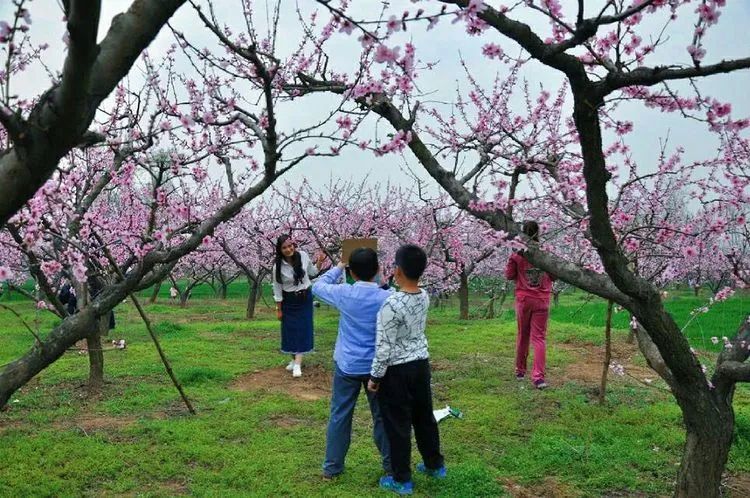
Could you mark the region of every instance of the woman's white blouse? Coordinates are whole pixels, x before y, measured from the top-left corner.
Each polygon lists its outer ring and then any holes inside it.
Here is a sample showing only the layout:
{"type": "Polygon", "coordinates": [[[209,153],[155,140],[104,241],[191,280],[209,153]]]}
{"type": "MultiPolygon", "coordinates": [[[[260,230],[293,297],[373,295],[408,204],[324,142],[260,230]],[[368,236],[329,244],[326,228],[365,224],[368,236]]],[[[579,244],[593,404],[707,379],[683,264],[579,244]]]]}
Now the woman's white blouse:
{"type": "Polygon", "coordinates": [[[272,271],[272,276],[274,300],[277,302],[283,302],[283,292],[293,292],[306,289],[311,285],[311,279],[318,275],[318,271],[307,253],[303,251],[298,251],[300,254],[302,267],[306,272],[301,282],[296,286],[294,282],[294,271],[292,266],[287,261],[282,259],[281,266],[281,283],[277,282],[276,277],[276,265],[274,264],[272,271]]]}

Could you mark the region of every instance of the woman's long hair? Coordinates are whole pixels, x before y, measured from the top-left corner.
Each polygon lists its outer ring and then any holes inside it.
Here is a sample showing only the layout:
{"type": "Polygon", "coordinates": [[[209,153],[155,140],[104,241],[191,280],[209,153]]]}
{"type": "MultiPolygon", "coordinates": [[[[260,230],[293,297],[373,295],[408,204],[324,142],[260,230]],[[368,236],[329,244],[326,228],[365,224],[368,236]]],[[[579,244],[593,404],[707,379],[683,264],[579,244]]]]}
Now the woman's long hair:
{"type": "MultiPolygon", "coordinates": [[[[275,250],[275,263],[276,267],[275,272],[275,278],[278,283],[282,283],[281,272],[281,265],[284,258],[281,249],[284,243],[290,239],[290,235],[282,235],[277,240],[275,250]]],[[[294,273],[294,281],[295,285],[299,285],[302,281],[305,275],[305,271],[302,266],[301,255],[296,249],[292,257],[292,265],[294,273]]]]}

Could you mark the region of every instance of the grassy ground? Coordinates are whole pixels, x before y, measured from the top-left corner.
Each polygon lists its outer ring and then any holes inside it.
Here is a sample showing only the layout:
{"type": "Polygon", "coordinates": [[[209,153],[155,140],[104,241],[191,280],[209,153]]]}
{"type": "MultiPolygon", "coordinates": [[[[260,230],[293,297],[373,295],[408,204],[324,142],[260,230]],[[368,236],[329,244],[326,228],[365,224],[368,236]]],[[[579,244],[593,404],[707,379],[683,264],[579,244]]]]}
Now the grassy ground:
{"type": "MultiPolygon", "coordinates": [[[[108,383],[100,396],[89,397],[81,385],[87,375],[87,357],[70,352],[12,398],[11,411],[0,414],[0,496],[170,496],[186,494],[205,496],[379,496],[376,483],[380,473],[366,403],[360,400],[346,473],[333,483],[319,479],[330,390],[331,356],[338,316],[324,307],[316,312],[316,353],[306,359],[303,378],[294,380],[281,368],[286,359],[278,354],[278,323],[262,305],[258,320],[244,321],[243,285],[230,287],[230,300],[221,303],[199,288],[186,310],[164,302],[147,306],[164,348],[200,415],[188,416],[167,378],[141,322],[129,302],[117,308],[118,326],[109,338],[126,338],[129,348],[105,353],[108,383]]],[[[679,408],[633,348],[625,343],[627,316],[615,315],[615,358],[626,366],[628,375],[612,379],[605,407],[594,402],[600,362],[605,303],[578,293],[565,296],[553,311],[550,325],[549,370],[550,390],[540,393],[513,379],[514,316],[508,305],[496,320],[459,321],[454,303],[431,311],[428,333],[434,372],[435,407],[449,403],[465,412],[465,420],[447,420],[439,426],[450,477],[440,484],[416,476],[417,496],[656,496],[669,495],[684,439],[679,408]]],[[[727,335],[737,326],[750,301],[746,296],[731,299],[692,321],[686,331],[709,365],[714,351],[709,337],[727,335]]],[[[750,464],[750,388],[741,386],[736,396],[737,436],[729,461],[729,492],[742,497],[750,464]]],[[[0,365],[12,360],[32,345],[32,337],[13,315],[0,309],[0,365]]],[[[667,302],[680,324],[688,323],[690,311],[706,300],[678,293],[667,302]]],[[[55,321],[22,301],[10,302],[33,327],[35,318],[44,331],[55,321]]]]}

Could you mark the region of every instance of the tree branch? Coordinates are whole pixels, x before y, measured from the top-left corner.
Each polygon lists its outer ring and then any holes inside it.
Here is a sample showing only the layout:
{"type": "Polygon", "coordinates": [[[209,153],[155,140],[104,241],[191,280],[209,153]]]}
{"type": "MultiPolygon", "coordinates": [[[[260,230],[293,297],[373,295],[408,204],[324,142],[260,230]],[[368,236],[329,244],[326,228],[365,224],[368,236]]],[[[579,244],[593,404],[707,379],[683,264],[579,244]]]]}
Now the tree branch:
{"type": "Polygon", "coordinates": [[[737,59],[727,61],[723,60],[717,64],[685,68],[678,68],[662,66],[650,67],[640,67],[627,73],[617,72],[610,72],[605,79],[593,85],[600,88],[606,94],[618,89],[631,86],[651,86],[666,81],[703,77],[750,68],[750,57],[747,58],[737,59]]]}
{"type": "Polygon", "coordinates": [[[750,364],[736,361],[726,361],[719,366],[717,373],[721,376],[735,382],[750,382],[750,364]]]}
{"type": "Polygon", "coordinates": [[[142,52],[152,41],[166,22],[185,0],[134,0],[127,12],[116,16],[106,36],[97,47],[96,43],[100,1],[71,0],[68,4],[68,27],[71,37],[71,45],[65,63],[61,82],[53,85],[41,96],[29,114],[27,132],[22,144],[17,144],[0,158],[0,226],[4,225],[35,193],[51,175],[64,155],[78,144],[87,145],[97,136],[85,132],[93,119],[97,108],[128,72],[142,52]]]}
{"type": "MultiPolygon", "coordinates": [[[[477,16],[501,33],[516,42],[534,58],[547,65],[564,73],[573,81],[583,81],[587,79],[585,68],[582,62],[574,56],[568,54],[561,50],[555,45],[548,45],[526,24],[509,18],[495,9],[485,4],[485,9],[477,16]]],[[[444,3],[456,5],[465,8],[469,5],[469,0],[440,0],[444,3]]],[[[595,34],[596,30],[588,34],[590,30],[579,29],[581,37],[589,38],[595,34]]]]}

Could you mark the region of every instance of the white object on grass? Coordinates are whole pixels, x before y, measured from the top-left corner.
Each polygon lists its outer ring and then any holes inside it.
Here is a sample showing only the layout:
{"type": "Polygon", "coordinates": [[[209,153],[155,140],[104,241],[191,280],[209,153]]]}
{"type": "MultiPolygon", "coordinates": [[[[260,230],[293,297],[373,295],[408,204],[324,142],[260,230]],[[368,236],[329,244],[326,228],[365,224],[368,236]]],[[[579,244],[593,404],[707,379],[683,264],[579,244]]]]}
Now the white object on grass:
{"type": "Polygon", "coordinates": [[[433,413],[436,421],[439,422],[444,419],[451,417],[462,419],[464,414],[459,410],[450,407],[450,406],[446,405],[443,409],[434,410],[433,413]]]}

